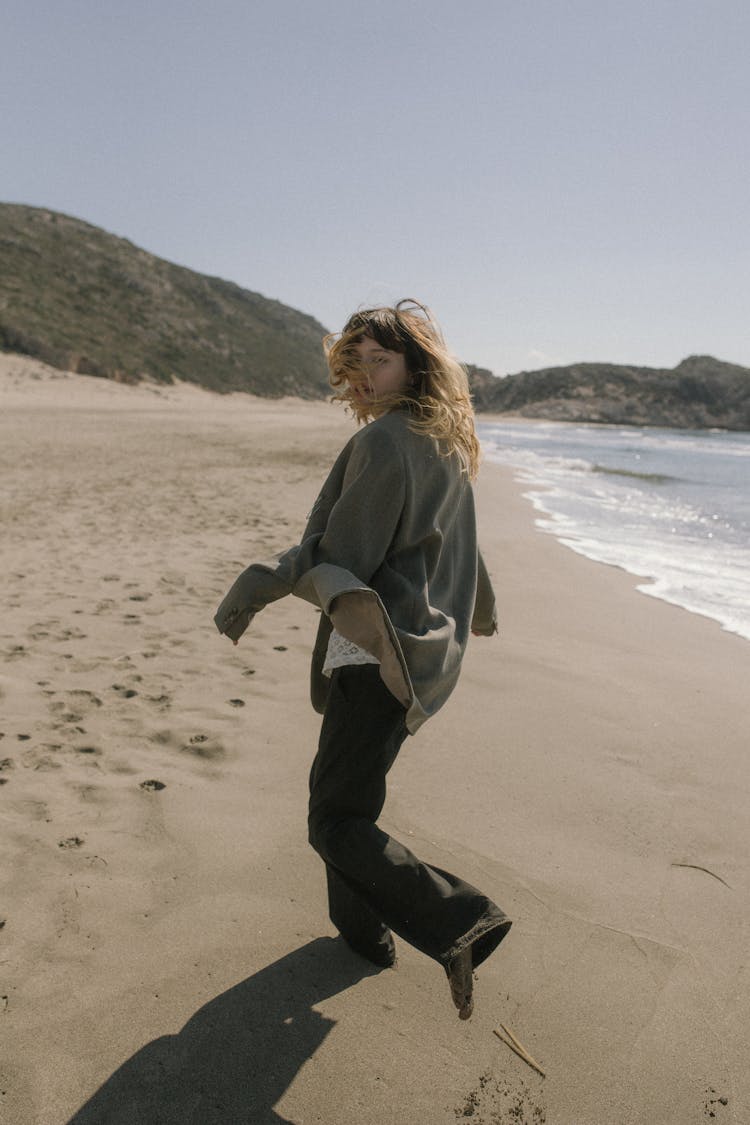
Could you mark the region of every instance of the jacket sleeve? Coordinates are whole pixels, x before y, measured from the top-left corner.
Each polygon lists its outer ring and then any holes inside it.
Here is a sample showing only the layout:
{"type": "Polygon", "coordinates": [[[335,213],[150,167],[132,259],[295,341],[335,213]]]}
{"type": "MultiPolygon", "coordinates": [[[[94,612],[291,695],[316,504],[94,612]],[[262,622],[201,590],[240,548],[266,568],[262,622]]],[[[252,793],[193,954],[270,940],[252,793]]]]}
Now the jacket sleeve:
{"type": "Polygon", "coordinates": [[[481,552],[477,549],[477,588],[471,628],[475,634],[490,636],[498,632],[498,625],[494,592],[481,552]]]}
{"type": "MultiPolygon", "coordinates": [[[[363,432],[352,446],[339,492],[322,523],[319,501],[300,543],[270,563],[253,564],[239,576],[222,602],[215,616],[217,628],[234,640],[238,640],[256,613],[270,602],[292,593],[318,606],[326,612],[334,598],[347,589],[366,587],[385,558],[393,539],[403,509],[406,487],[404,462],[401,452],[391,436],[374,425],[363,432]]],[[[320,495],[325,505],[327,483],[320,495]]]]}

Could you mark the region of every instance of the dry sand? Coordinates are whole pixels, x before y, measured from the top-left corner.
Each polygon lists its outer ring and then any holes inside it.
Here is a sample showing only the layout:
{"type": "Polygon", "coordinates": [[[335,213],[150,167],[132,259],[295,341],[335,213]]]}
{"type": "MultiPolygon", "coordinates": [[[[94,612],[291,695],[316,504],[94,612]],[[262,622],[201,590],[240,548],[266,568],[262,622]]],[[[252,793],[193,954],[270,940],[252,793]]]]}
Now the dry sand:
{"type": "Polygon", "coordinates": [[[0,355],[0,455],[3,521],[0,637],[2,868],[0,951],[0,1120],[11,1125],[198,1125],[287,1122],[297,1125],[542,1125],[746,1125],[750,1121],[748,944],[750,807],[748,752],[750,645],[706,620],[643,596],[623,572],[588,562],[535,529],[533,511],[507,470],[486,464],[477,489],[484,552],[499,598],[501,636],[472,642],[459,688],[442,713],[407,743],[393,772],[383,824],[421,854],[482,886],[516,921],[507,942],[478,972],[476,1013],[467,1024],[457,1020],[441,969],[400,942],[398,969],[376,972],[340,945],[326,917],[322,866],[305,841],[306,783],[319,723],[306,698],[309,650],[317,618],[310,606],[291,598],[266,609],[236,649],[212,626],[213,609],[241,567],[295,542],[328,465],[353,428],[336,406],[217,397],[194,388],[131,387],[54,372],[30,360],[0,355]],[[510,1027],[547,1072],[539,1077],[492,1033],[501,1022],[510,1027]]]}

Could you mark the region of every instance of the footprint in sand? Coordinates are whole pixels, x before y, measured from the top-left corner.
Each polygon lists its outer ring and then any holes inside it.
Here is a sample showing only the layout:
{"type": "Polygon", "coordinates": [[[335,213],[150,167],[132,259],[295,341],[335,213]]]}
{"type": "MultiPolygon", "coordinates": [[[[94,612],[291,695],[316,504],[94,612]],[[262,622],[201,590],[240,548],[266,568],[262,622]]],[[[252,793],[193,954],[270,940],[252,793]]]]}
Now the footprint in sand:
{"type": "Polygon", "coordinates": [[[181,751],[185,753],[189,753],[199,758],[210,761],[216,761],[225,757],[226,752],[222,743],[217,739],[204,734],[192,735],[187,745],[182,746],[181,751]]]}
{"type": "Polygon", "coordinates": [[[49,710],[58,717],[62,721],[59,723],[52,723],[52,728],[58,730],[67,724],[79,724],[83,719],[82,713],[66,710],[68,705],[61,701],[53,701],[48,706],[49,710]]]}
{"type": "Polygon", "coordinates": [[[80,754],[97,757],[101,755],[101,751],[98,747],[90,745],[74,746],[75,751],[80,754]]]}
{"type": "MultiPolygon", "coordinates": [[[[78,724],[82,722],[85,715],[101,707],[102,703],[101,699],[92,692],[84,689],[73,689],[64,693],[68,698],[67,702],[59,700],[51,701],[47,704],[48,710],[59,718],[62,722],[52,724],[53,729],[58,729],[67,724],[78,724]]],[[[79,732],[84,733],[83,728],[75,727],[79,732]]]]}
{"type": "Polygon", "coordinates": [[[60,768],[61,764],[53,759],[49,753],[45,753],[35,748],[25,751],[21,757],[21,761],[24,768],[45,772],[58,769],[60,768]]]}
{"type": "Polygon", "coordinates": [[[124,761],[111,761],[108,766],[109,772],[116,774],[129,776],[138,772],[137,768],[124,761]]]}
{"type": "Polygon", "coordinates": [[[125,685],[118,684],[114,684],[110,686],[121,698],[128,699],[132,698],[138,695],[138,693],[135,689],[126,687],[125,685]]]}
{"type": "Polygon", "coordinates": [[[164,593],[171,595],[176,595],[182,593],[186,583],[184,576],[175,572],[168,572],[160,578],[158,583],[164,593]]]}
{"type": "Polygon", "coordinates": [[[91,708],[98,708],[102,706],[102,700],[94,693],[85,689],[72,689],[65,694],[72,696],[77,706],[85,708],[88,706],[91,708]]]}
{"type": "Polygon", "coordinates": [[[165,693],[163,693],[157,696],[149,695],[144,697],[147,701],[156,705],[160,711],[166,711],[171,707],[172,701],[171,696],[165,693]]]}
{"type": "Polygon", "coordinates": [[[60,641],[65,640],[86,639],[87,634],[76,628],[70,628],[66,629],[63,629],[56,639],[60,641]]]}
{"type": "Polygon", "coordinates": [[[149,740],[159,745],[174,745],[178,744],[180,740],[178,736],[174,735],[171,730],[165,729],[155,731],[148,736],[149,740]]]}

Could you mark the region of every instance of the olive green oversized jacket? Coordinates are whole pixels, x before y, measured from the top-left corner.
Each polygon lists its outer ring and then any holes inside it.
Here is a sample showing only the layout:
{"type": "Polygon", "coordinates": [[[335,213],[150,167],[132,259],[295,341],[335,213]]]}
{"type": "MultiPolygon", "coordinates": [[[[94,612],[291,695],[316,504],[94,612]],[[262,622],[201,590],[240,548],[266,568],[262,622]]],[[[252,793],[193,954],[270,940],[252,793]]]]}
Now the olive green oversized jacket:
{"type": "Polygon", "coordinates": [[[455,686],[470,632],[489,635],[497,631],[494,595],[477,546],[473,492],[456,456],[442,456],[434,439],[409,429],[407,413],[393,410],[358,431],[340,453],[315,503],[300,543],[270,562],[250,565],[237,579],[217,610],[215,621],[219,631],[237,641],[260,608],[290,593],[309,601],[323,611],[313,655],[311,694],[316,711],[324,710],[328,682],[321,671],[332,626],[379,659],[382,679],[406,708],[406,724],[411,734],[442,706],[455,686]]]}

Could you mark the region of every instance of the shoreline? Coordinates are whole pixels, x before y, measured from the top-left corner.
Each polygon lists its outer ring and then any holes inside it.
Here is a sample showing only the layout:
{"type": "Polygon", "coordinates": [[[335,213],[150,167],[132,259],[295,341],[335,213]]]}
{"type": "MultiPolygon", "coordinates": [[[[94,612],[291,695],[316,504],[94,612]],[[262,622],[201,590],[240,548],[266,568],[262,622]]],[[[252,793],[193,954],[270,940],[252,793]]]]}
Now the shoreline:
{"type": "Polygon", "coordinates": [[[551,490],[551,486],[524,481],[521,477],[522,470],[509,466],[515,485],[520,489],[523,499],[527,501],[531,509],[535,524],[540,532],[552,536],[557,542],[580,557],[604,567],[610,567],[636,580],[635,588],[638,593],[677,608],[690,615],[700,618],[719,626],[722,631],[750,644],[750,633],[743,632],[740,627],[730,625],[705,610],[694,608],[675,598],[668,597],[656,588],[661,580],[658,576],[652,575],[620,563],[609,561],[567,539],[563,533],[541,525],[554,519],[554,514],[542,506],[534,503],[533,496],[534,492],[551,490]]]}
{"type": "Polygon", "coordinates": [[[177,388],[168,400],[144,389],[38,378],[0,415],[6,525],[0,659],[3,849],[0,971],[8,1048],[0,1066],[3,1112],[14,1125],[98,1125],[102,1121],[218,1124],[247,1118],[333,1125],[454,1125],[469,1107],[476,1122],[516,1119],[560,1125],[700,1125],[711,1106],[718,1122],[750,1120],[746,1049],[750,1012],[745,936],[750,923],[748,730],[750,649],[712,621],[637,592],[635,577],[577,554],[534,525],[534,512],[509,468],[484,462],[476,489],[480,539],[498,599],[500,635],[471,640],[459,686],[443,710],[406,744],[391,774],[382,825],[428,860],[480,885],[515,921],[509,937],[478,972],[476,1015],[460,1023],[437,966],[398,940],[399,969],[376,973],[340,945],[326,916],[322,867],[305,840],[306,787],[319,723],[308,702],[308,669],[316,618],[309,605],[289,597],[260,613],[236,649],[215,632],[212,611],[241,567],[295,542],[326,471],[355,424],[325,403],[214,400],[198,389],[177,388]],[[536,1075],[492,1033],[503,1021],[547,1072],[536,1075]]]}
{"type": "MultiPolygon", "coordinates": [[[[638,579],[639,592],[720,624],[723,630],[750,642],[750,587],[746,582],[748,550],[739,546],[747,516],[727,462],[728,454],[750,452],[748,445],[724,448],[695,445],[697,452],[703,454],[706,478],[697,471],[693,479],[681,480],[687,454],[683,448],[681,459],[660,449],[661,440],[672,450],[687,439],[689,448],[706,436],[697,431],[660,430],[656,445],[647,441],[644,457],[662,458],[659,472],[675,473],[661,478],[658,483],[673,482],[676,487],[668,496],[635,480],[632,494],[621,485],[594,488],[592,473],[605,473],[615,478],[640,476],[624,466],[633,463],[634,446],[623,442],[621,429],[608,440],[597,435],[601,427],[562,423],[552,447],[529,437],[535,426],[522,425],[522,437],[509,436],[513,427],[482,435],[487,463],[507,464],[533,509],[536,526],[582,557],[620,569],[638,579]],[[722,525],[710,523],[725,518],[736,538],[723,536],[722,525]],[[623,529],[612,518],[612,510],[623,505],[623,529]],[[692,524],[684,513],[692,512],[692,524]],[[703,536],[695,529],[703,524],[703,536]]],[[[642,426],[630,428],[638,440],[648,433],[642,426]]],[[[642,478],[649,483],[653,475],[645,473],[642,478]]]]}

